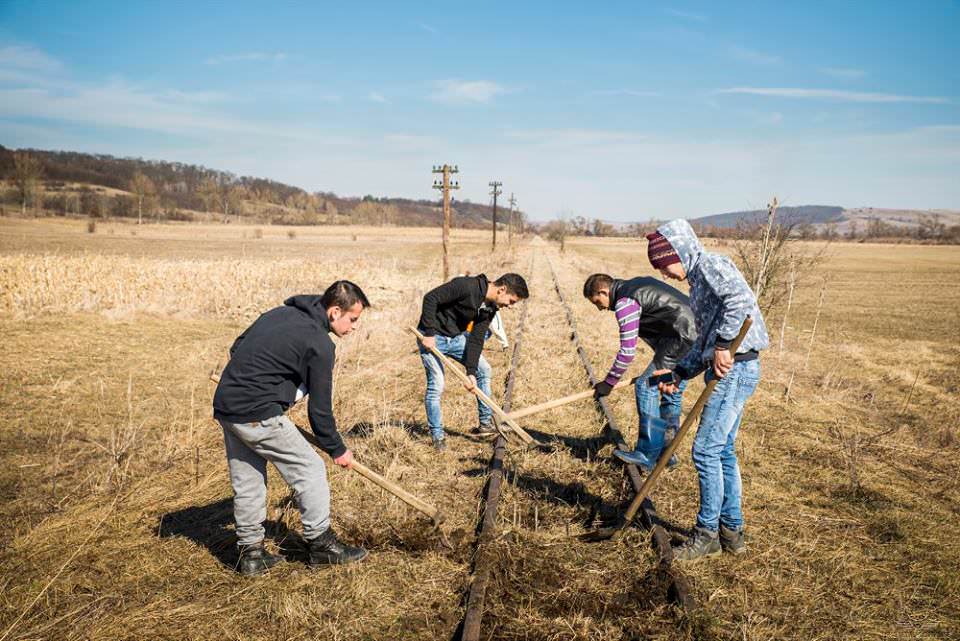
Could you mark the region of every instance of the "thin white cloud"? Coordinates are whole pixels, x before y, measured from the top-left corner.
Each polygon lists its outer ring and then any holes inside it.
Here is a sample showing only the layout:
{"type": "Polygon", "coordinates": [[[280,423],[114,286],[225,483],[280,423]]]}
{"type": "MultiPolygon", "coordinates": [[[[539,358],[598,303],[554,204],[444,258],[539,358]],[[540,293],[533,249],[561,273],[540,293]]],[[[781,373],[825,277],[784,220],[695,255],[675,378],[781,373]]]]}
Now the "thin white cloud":
{"type": "Polygon", "coordinates": [[[235,54],[226,54],[214,56],[208,58],[203,62],[208,65],[217,65],[238,62],[282,62],[288,58],[289,54],[282,52],[247,52],[235,54]]]}
{"type": "Polygon", "coordinates": [[[826,68],[820,68],[820,73],[836,78],[847,79],[856,79],[863,78],[867,73],[863,70],[855,68],[831,67],[826,68]]]}
{"type": "Polygon", "coordinates": [[[513,141],[536,145],[559,146],[583,146],[614,145],[644,141],[648,136],[636,132],[615,130],[572,128],[563,128],[561,129],[547,129],[511,130],[504,133],[505,137],[513,141]]]}
{"type": "Polygon", "coordinates": [[[188,92],[177,90],[170,90],[158,95],[163,98],[173,102],[197,104],[205,104],[226,101],[230,96],[222,92],[205,91],[195,92],[188,92]]]}
{"type": "Polygon", "coordinates": [[[782,59],[778,56],[759,51],[746,47],[738,45],[733,45],[727,48],[729,55],[738,60],[749,63],[759,65],[774,65],[782,63],[782,59]]]}
{"type": "Polygon", "coordinates": [[[740,94],[803,99],[819,99],[863,103],[907,103],[948,104],[949,100],[943,97],[917,96],[881,93],[805,88],[773,88],[751,87],[736,87],[718,90],[718,93],[727,94],[740,94]]]}
{"type": "Polygon", "coordinates": [[[0,67],[7,69],[14,69],[30,71],[49,72],[59,70],[62,66],[60,61],[33,47],[17,45],[0,48],[0,67]]]}
{"type": "Polygon", "coordinates": [[[496,96],[507,93],[507,89],[493,81],[482,80],[466,81],[451,79],[437,82],[435,92],[430,95],[430,99],[439,102],[459,104],[474,103],[485,104],[491,102],[496,96]]]}
{"type": "Polygon", "coordinates": [[[699,22],[706,22],[709,18],[704,14],[670,8],[664,9],[665,13],[678,18],[699,22]]]}
{"type": "Polygon", "coordinates": [[[373,102],[384,104],[389,102],[385,96],[378,92],[373,91],[368,94],[368,99],[373,102]]]}
{"type": "Polygon", "coordinates": [[[605,97],[660,97],[662,96],[661,92],[627,89],[613,89],[609,90],[602,90],[592,91],[587,94],[588,96],[605,97]]]}
{"type": "Polygon", "coordinates": [[[38,118],[108,127],[115,127],[210,138],[226,133],[268,137],[284,140],[311,140],[315,143],[346,144],[347,140],[340,136],[331,136],[308,126],[299,126],[295,123],[274,124],[255,122],[236,118],[224,113],[210,110],[211,95],[172,91],[155,92],[136,87],[119,80],[114,80],[104,85],[73,85],[68,88],[52,89],[45,87],[0,89],[0,118],[38,118]]]}
{"type": "Polygon", "coordinates": [[[438,30],[430,25],[422,22],[418,23],[417,22],[417,26],[422,30],[434,35],[438,33],[438,30]]]}

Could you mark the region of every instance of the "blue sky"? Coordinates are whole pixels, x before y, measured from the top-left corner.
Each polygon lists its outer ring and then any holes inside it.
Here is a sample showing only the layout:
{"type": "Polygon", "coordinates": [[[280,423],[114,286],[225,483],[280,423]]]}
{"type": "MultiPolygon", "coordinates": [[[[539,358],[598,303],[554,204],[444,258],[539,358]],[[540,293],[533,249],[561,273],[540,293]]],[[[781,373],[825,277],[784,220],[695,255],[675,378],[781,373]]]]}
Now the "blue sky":
{"type": "Polygon", "coordinates": [[[623,221],[698,215],[762,206],[774,193],[786,204],[960,209],[960,6],[952,1],[820,3],[595,3],[337,3],[35,2],[0,0],[0,145],[75,150],[189,162],[342,194],[433,198],[431,165],[446,162],[460,165],[461,197],[486,203],[489,180],[498,179],[534,219],[548,219],[563,213],[623,221]]]}

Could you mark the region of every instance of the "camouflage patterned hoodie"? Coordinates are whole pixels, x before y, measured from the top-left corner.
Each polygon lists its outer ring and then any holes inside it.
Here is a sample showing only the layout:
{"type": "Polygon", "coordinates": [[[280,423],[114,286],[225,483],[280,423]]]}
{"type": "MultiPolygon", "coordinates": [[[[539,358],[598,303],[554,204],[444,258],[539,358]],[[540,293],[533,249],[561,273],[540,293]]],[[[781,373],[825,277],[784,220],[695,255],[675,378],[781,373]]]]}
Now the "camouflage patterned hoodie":
{"type": "Polygon", "coordinates": [[[684,378],[691,378],[704,370],[712,359],[715,346],[727,347],[737,335],[744,320],[749,314],[754,322],[737,351],[738,360],[753,357],[755,353],[768,347],[769,341],[765,324],[754,294],[737,267],[727,256],[706,252],[687,220],[677,219],[661,226],[656,230],[665,237],[676,251],[686,272],[690,291],[690,304],[696,322],[698,339],[678,365],[677,372],[684,378]]]}

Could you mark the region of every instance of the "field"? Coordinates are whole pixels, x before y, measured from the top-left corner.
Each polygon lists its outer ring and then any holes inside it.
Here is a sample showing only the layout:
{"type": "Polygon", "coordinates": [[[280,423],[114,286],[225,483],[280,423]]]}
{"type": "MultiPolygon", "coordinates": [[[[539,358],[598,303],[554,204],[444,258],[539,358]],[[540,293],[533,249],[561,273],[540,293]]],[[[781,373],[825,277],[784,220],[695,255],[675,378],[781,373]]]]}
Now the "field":
{"type": "MultiPolygon", "coordinates": [[[[443,402],[451,447],[440,455],[431,448],[422,409],[423,371],[406,326],[416,323],[421,295],[441,280],[438,229],[201,225],[136,225],[101,222],[91,234],[81,222],[0,219],[0,322],[5,348],[0,356],[0,526],[0,639],[448,639],[462,619],[490,445],[468,435],[476,420],[474,402],[451,382],[443,402]],[[346,540],[367,545],[371,557],[354,566],[309,572],[295,557],[259,580],[245,580],[234,574],[231,498],[219,427],[211,420],[209,371],[222,364],[231,341],[260,313],[296,293],[318,292],[338,276],[358,281],[373,302],[359,330],[339,344],[335,402],[340,429],[361,461],[439,507],[447,518],[439,532],[414,511],[352,473],[330,466],[334,525],[346,540]]],[[[654,556],[640,528],[615,543],[584,543],[573,537],[593,513],[612,513],[628,495],[609,446],[598,439],[602,423],[588,401],[522,421],[526,430],[557,447],[550,453],[510,449],[499,513],[498,563],[488,593],[482,639],[960,639],[960,247],[834,244],[822,268],[799,285],[788,319],[773,313],[760,387],[750,402],[739,438],[749,554],[682,567],[703,606],[696,616],[684,615],[649,589],[654,556]]],[[[616,352],[616,322],[581,299],[579,289],[588,273],[649,274],[644,242],[625,239],[571,239],[562,255],[555,244],[529,237],[492,255],[487,233],[454,231],[453,270],[494,275],[510,270],[526,274],[532,289],[512,405],[517,409],[587,387],[551,277],[551,264],[574,311],[595,370],[604,371],[616,352]]],[[[692,525],[698,501],[688,442],[682,464],[653,493],[660,515],[679,537],[692,525]]],[[[287,548],[300,521],[285,484],[271,474],[269,543],[287,548]]],[[[636,437],[636,412],[628,393],[611,400],[629,441],[636,437]]],[[[494,396],[501,395],[510,355],[490,341],[486,350],[495,370],[494,396]]],[[[520,316],[515,308],[504,315],[509,334],[520,316]]],[[[685,396],[688,407],[702,387],[698,381],[685,396]]],[[[306,425],[302,406],[292,415],[306,425]]]]}

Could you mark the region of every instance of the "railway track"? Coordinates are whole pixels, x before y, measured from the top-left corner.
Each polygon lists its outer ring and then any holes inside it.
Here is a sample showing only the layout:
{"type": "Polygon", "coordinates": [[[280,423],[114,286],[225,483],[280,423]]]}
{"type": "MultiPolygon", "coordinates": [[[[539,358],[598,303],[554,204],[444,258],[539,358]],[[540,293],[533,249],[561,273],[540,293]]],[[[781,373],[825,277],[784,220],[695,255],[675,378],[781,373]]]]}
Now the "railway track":
{"type": "MultiPolygon", "coordinates": [[[[688,612],[695,610],[698,606],[689,582],[685,575],[672,565],[673,555],[669,535],[659,522],[653,502],[649,498],[644,500],[640,512],[642,524],[651,531],[652,544],[657,553],[658,561],[657,567],[658,581],[664,590],[668,599],[688,612]]],[[[565,299],[552,263],[548,257],[547,262],[552,278],[555,291],[565,311],[566,318],[570,327],[570,339],[586,372],[591,385],[595,385],[598,381],[578,334],[576,321],[572,309],[565,299]]],[[[602,398],[596,403],[597,411],[601,413],[605,422],[604,434],[618,449],[625,450],[629,449],[610,409],[607,398],[602,398]]],[[[642,481],[639,471],[635,465],[622,463],[614,459],[622,465],[634,491],[639,491],[642,481]]]]}
{"type": "MultiPolygon", "coordinates": [[[[499,435],[493,445],[486,483],[483,490],[483,506],[477,528],[477,540],[462,622],[453,634],[452,641],[478,641],[481,637],[487,594],[497,557],[497,515],[501,492],[505,479],[504,461],[507,449],[507,440],[499,435]]],[[[654,504],[648,499],[643,504],[640,514],[641,524],[651,532],[651,540],[657,556],[656,579],[667,601],[675,603],[687,613],[699,608],[686,576],[671,564],[673,560],[669,534],[659,522],[654,504]]],[[[551,261],[546,258],[555,291],[564,310],[570,331],[570,339],[592,385],[597,379],[577,331],[576,320],[564,296],[551,261]]],[[[511,409],[529,303],[524,300],[514,340],[509,370],[507,374],[502,406],[508,413],[511,409]]],[[[605,421],[603,435],[618,448],[628,448],[605,398],[595,405],[605,421]]],[[[639,471],[634,465],[623,465],[626,475],[635,492],[641,487],[642,479],[639,471]]],[[[530,272],[532,275],[537,253],[531,257],[530,272]]],[[[610,460],[616,464],[621,464],[615,459],[610,460]]]]}
{"type": "MultiPolygon", "coordinates": [[[[499,435],[494,443],[487,481],[484,492],[484,507],[479,526],[473,571],[466,600],[466,607],[463,621],[453,638],[465,641],[478,641],[480,634],[486,593],[495,556],[494,549],[496,534],[496,519],[504,473],[503,469],[507,443],[503,435],[499,435]]],[[[529,301],[525,300],[522,304],[522,308],[516,335],[514,339],[510,366],[506,381],[502,407],[507,412],[511,410],[512,400],[529,301]]],[[[530,269],[528,273],[532,274],[535,263],[536,252],[531,258],[530,269]]]]}

